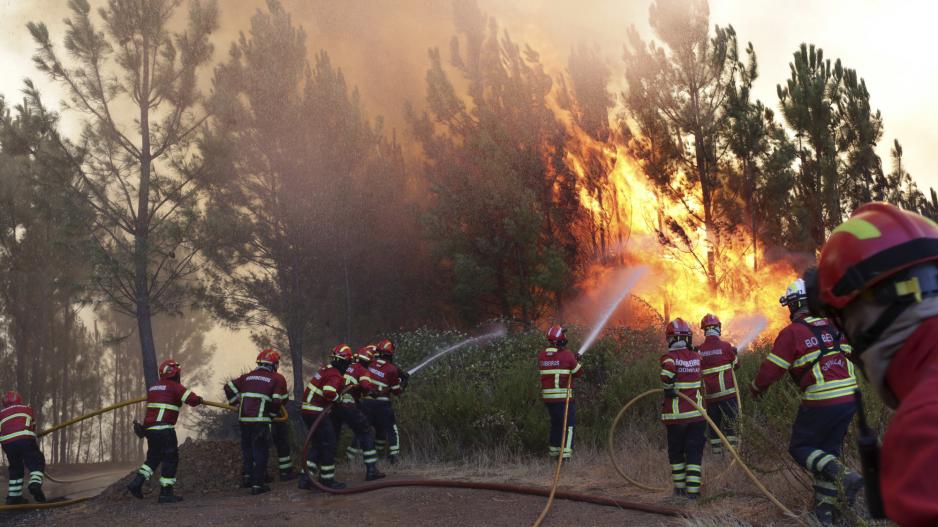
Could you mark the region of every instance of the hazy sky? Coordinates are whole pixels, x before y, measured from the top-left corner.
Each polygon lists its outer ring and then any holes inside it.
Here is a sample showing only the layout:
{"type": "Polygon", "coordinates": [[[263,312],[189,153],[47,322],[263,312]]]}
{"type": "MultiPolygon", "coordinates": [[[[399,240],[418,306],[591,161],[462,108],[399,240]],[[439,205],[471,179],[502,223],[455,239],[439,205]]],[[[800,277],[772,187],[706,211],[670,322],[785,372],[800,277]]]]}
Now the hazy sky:
{"type": "MultiPolygon", "coordinates": [[[[845,66],[856,69],[867,82],[874,106],[883,112],[886,130],[878,152],[889,170],[889,149],[895,137],[904,145],[907,168],[921,187],[938,186],[938,177],[932,168],[938,161],[938,103],[934,91],[938,77],[933,41],[938,4],[927,2],[904,2],[835,0],[817,1],[801,0],[773,1],[711,0],[711,23],[735,26],[741,42],[753,41],[760,63],[760,78],[756,84],[756,96],[777,109],[776,85],[789,77],[788,63],[799,44],[805,41],[821,46],[829,58],[841,58],[845,66]]],[[[446,47],[453,30],[450,0],[283,0],[296,21],[307,29],[310,51],[324,47],[346,71],[351,83],[359,86],[372,114],[385,113],[391,123],[398,122],[404,98],[419,97],[427,62],[426,48],[434,46],[446,47]]],[[[621,49],[630,23],[647,33],[648,0],[479,0],[480,5],[518,40],[531,43],[554,69],[564,67],[571,45],[581,41],[596,43],[607,57],[616,82],[622,79],[621,49]]],[[[24,77],[36,79],[49,103],[55,105],[62,92],[47,82],[32,66],[33,44],[24,25],[29,20],[45,21],[61,46],[66,0],[0,0],[0,92],[12,101],[18,100],[24,77]]],[[[221,0],[222,30],[216,37],[216,57],[223,58],[236,32],[245,29],[258,0],[221,0]]],[[[234,373],[253,357],[253,348],[243,335],[218,329],[211,334],[223,356],[239,358],[219,366],[219,375],[234,373]]],[[[104,0],[91,0],[94,7],[104,4],[104,0]]],[[[65,122],[74,131],[74,118],[65,122]]]]}

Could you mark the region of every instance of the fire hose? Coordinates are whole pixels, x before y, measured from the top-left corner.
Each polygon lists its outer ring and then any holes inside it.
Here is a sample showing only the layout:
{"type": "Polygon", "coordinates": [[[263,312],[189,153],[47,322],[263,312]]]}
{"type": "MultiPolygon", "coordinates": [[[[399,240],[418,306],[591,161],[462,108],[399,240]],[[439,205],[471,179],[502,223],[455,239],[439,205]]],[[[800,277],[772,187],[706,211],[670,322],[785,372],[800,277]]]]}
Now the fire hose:
{"type": "MultiPolygon", "coordinates": [[[[428,487],[485,490],[546,497],[550,498],[553,493],[554,498],[633,510],[674,517],[684,517],[684,512],[678,509],[573,492],[556,490],[557,477],[553,489],[509,484],[454,480],[411,479],[401,480],[389,480],[341,489],[335,489],[322,485],[304,462],[304,472],[314,486],[321,491],[329,494],[346,495],[356,494],[394,487],[428,487]]],[[[328,404],[311,424],[304,443],[300,459],[307,460],[312,439],[322,420],[331,412],[332,404],[328,404]]]]}
{"type": "MultiPolygon", "coordinates": [[[[737,450],[707,414],[705,409],[688,396],[678,391],[677,395],[690,404],[702,415],[708,424],[714,431],[748,478],[767,499],[786,515],[790,517],[803,527],[809,526],[774,496],[755,475],[742,459],[737,450]]],[[[643,489],[653,491],[660,491],[665,489],[646,486],[632,479],[621,469],[615,458],[613,446],[613,437],[616,426],[626,411],[639,401],[653,395],[663,394],[664,390],[660,388],[656,388],[644,392],[632,398],[620,411],[610,428],[608,445],[610,458],[615,469],[620,475],[630,483],[643,489]]]]}

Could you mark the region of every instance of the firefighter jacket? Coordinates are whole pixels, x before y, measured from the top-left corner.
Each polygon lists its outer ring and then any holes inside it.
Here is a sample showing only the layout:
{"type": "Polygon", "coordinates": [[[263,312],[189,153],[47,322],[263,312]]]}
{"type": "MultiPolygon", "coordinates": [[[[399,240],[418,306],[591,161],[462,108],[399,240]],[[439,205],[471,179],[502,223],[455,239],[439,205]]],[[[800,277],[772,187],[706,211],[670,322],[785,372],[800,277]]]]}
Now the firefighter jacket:
{"type": "MultiPolygon", "coordinates": [[[[702,379],[701,374],[701,356],[695,349],[682,346],[671,349],[660,358],[661,369],[660,376],[665,390],[675,390],[696,401],[698,405],[703,406],[703,400],[701,394],[702,379]]],[[[691,404],[678,396],[670,397],[666,395],[663,401],[661,419],[665,425],[673,425],[704,421],[702,414],[691,404]]]]}
{"type": "Polygon", "coordinates": [[[370,376],[370,380],[377,389],[370,397],[377,400],[386,401],[390,401],[390,395],[400,396],[403,392],[400,376],[400,368],[394,363],[379,359],[371,363],[368,369],[370,376]]]}
{"type": "Polygon", "coordinates": [[[346,387],[350,387],[346,393],[341,396],[340,403],[345,404],[355,404],[365,395],[377,391],[377,387],[372,381],[368,368],[358,362],[354,362],[346,370],[344,377],[346,387]]]}
{"type": "Polygon", "coordinates": [[[938,335],[938,316],[922,322],[893,357],[886,373],[886,385],[900,403],[890,421],[882,445],[880,482],[887,517],[902,527],[922,527],[938,525],[938,405],[938,349],[934,346],[938,335]]]}
{"type": "Polygon", "coordinates": [[[33,410],[27,405],[18,404],[5,407],[0,412],[0,444],[5,445],[24,438],[36,438],[34,417],[33,410]]]}
{"type": "Polygon", "coordinates": [[[285,378],[278,373],[259,367],[253,371],[245,374],[234,380],[229,381],[224,388],[229,404],[239,403],[239,421],[243,423],[270,423],[273,416],[277,416],[282,406],[289,396],[285,378]]]}
{"type": "Polygon", "coordinates": [[[757,376],[750,387],[755,394],[763,392],[787,372],[802,392],[802,404],[806,406],[823,406],[853,401],[857,385],[853,364],[846,358],[852,351],[845,339],[836,331],[826,319],[805,316],[796,319],[779,333],[769,354],[763,362],[757,376]]]}
{"type": "Polygon", "coordinates": [[[338,369],[331,365],[325,365],[313,376],[307,384],[304,391],[302,408],[303,414],[317,415],[324,410],[327,405],[335,401],[345,386],[344,374],[338,369]]]}
{"type": "Polygon", "coordinates": [[[177,421],[183,403],[193,406],[198,406],[203,399],[173,379],[161,379],[147,390],[146,411],[143,426],[149,430],[172,429],[177,421]]]}
{"type": "Polygon", "coordinates": [[[715,403],[736,397],[737,389],[734,380],[733,370],[737,369],[739,365],[736,348],[729,343],[714,335],[709,335],[698,348],[701,358],[701,372],[703,380],[706,402],[715,403]]]}
{"type": "Polygon", "coordinates": [[[538,353],[538,365],[540,377],[542,399],[545,403],[564,402],[568,395],[573,401],[573,385],[571,379],[581,377],[584,372],[574,353],[564,348],[549,347],[538,353]],[[570,386],[568,391],[568,382],[570,386]]]}

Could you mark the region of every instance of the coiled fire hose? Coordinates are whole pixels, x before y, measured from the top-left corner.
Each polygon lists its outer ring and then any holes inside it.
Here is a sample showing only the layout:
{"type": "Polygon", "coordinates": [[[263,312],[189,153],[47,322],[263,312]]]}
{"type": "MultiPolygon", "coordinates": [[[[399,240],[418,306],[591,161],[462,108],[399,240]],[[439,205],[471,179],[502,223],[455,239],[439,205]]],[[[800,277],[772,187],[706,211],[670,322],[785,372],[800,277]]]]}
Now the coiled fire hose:
{"type": "MultiPolygon", "coordinates": [[[[399,480],[387,480],[341,489],[335,489],[322,485],[311,471],[306,463],[312,439],[321,422],[331,412],[332,402],[317,416],[308,430],[301,454],[304,472],[316,488],[325,493],[341,495],[355,494],[396,487],[434,487],[485,490],[537,496],[550,497],[552,490],[544,488],[498,483],[450,480],[413,479],[399,480]]],[[[566,491],[559,491],[555,489],[553,493],[555,498],[633,510],[674,517],[684,517],[684,512],[679,509],[610,498],[566,491]]]]}
{"type": "MultiPolygon", "coordinates": [[[[744,462],[736,449],[698,403],[678,390],[677,395],[690,404],[702,415],[708,424],[714,431],[748,478],[760,491],[765,497],[787,516],[792,517],[800,526],[809,527],[807,523],[800,519],[797,515],[778,500],[764,485],[744,462]]],[[[646,490],[658,492],[666,489],[648,486],[638,482],[628,476],[619,465],[615,457],[613,448],[614,434],[617,425],[623,415],[635,404],[641,400],[653,395],[663,394],[664,390],[660,388],[655,388],[644,392],[634,397],[623,406],[610,428],[608,446],[609,456],[613,466],[618,473],[631,484],[646,490]]]]}
{"type": "MultiPolygon", "coordinates": [[[[146,401],[147,397],[140,397],[113,404],[68,420],[37,433],[37,439],[85,420],[128,406],[146,401]]],[[[85,497],[66,500],[54,501],[43,503],[30,503],[18,505],[0,505],[0,511],[14,510],[41,509],[60,507],[75,504],[90,499],[90,497],[85,497]]],[[[105,474],[98,474],[90,477],[71,479],[57,478],[47,473],[43,475],[50,481],[62,484],[68,484],[77,483],[124,471],[113,471],[105,474]]],[[[202,405],[233,411],[238,411],[237,407],[226,404],[212,401],[203,400],[202,405]]],[[[283,409],[281,415],[273,420],[276,422],[282,422],[288,420],[287,412],[283,409]]]]}

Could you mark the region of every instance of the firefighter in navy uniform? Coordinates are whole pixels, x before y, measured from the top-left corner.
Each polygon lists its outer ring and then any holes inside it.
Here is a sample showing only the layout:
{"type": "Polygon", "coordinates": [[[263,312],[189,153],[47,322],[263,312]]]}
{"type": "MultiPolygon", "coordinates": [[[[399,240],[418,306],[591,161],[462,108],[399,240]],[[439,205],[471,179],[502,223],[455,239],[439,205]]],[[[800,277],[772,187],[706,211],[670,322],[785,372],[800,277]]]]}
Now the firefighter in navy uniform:
{"type": "Polygon", "coordinates": [[[676,318],[667,325],[665,333],[669,351],[660,357],[661,368],[660,375],[664,390],[661,419],[667,430],[668,455],[675,495],[695,499],[699,498],[702,481],[701,465],[705,443],[706,424],[703,415],[691,404],[677,395],[679,391],[702,406],[701,388],[702,384],[700,355],[692,346],[692,334],[690,326],[681,318],[676,318]]]}
{"type": "MultiPolygon", "coordinates": [[[[718,317],[708,313],[701,321],[701,327],[705,335],[705,340],[698,348],[701,358],[701,369],[707,413],[733,446],[737,446],[737,427],[738,411],[737,388],[734,379],[733,371],[739,367],[736,348],[721,338],[722,324],[718,317]]],[[[723,454],[723,444],[713,429],[707,428],[711,450],[715,454],[723,454]]]]}
{"type": "Polygon", "coordinates": [[[333,354],[339,356],[348,361],[349,365],[344,373],[344,381],[347,389],[333,409],[332,414],[336,437],[340,437],[343,423],[348,424],[354,435],[354,444],[361,448],[366,468],[366,481],[372,481],[386,476],[377,469],[377,452],[375,448],[371,427],[359,404],[360,399],[366,394],[377,390],[371,382],[369,372],[362,362],[369,362],[371,358],[366,349],[361,350],[363,355],[354,355],[350,347],[344,344],[334,347],[333,354]]]}
{"type": "Polygon", "coordinates": [[[243,458],[242,483],[245,487],[250,487],[252,496],[271,491],[265,481],[271,439],[271,428],[272,416],[279,415],[281,408],[289,396],[285,378],[277,372],[281,354],[270,349],[264,349],[258,356],[256,362],[258,367],[254,370],[228,382],[224,388],[229,404],[239,403],[239,423],[241,434],[241,445],[243,458]]]}
{"type": "Polygon", "coordinates": [[[142,486],[155,472],[161,466],[160,481],[159,503],[173,503],[183,500],[174,494],[179,456],[177,436],[174,428],[183,403],[195,407],[202,403],[203,399],[180,383],[181,371],[180,365],[174,359],[168,359],[159,365],[159,381],[147,390],[146,412],[143,425],[147,442],[147,452],[145,462],[139,468],[134,480],[127,487],[131,494],[139,499],[143,498],[142,486]]]}
{"type": "MultiPolygon", "coordinates": [[[[344,373],[351,364],[347,346],[333,351],[330,364],[321,367],[305,386],[302,408],[302,417],[308,431],[327,406],[335,402],[345,387],[344,373]]],[[[335,461],[337,442],[337,435],[331,419],[323,418],[311,440],[306,464],[310,472],[318,470],[320,484],[335,489],[345,488],[345,484],[335,480],[335,461]]],[[[313,486],[305,470],[297,486],[301,489],[312,489],[313,486]]]]}
{"type": "Polygon", "coordinates": [[[802,392],[801,403],[792,428],[789,450],[790,455],[814,476],[815,516],[822,525],[832,525],[838,513],[838,489],[843,487],[847,503],[852,504],[863,485],[863,479],[842,465],[838,459],[851,421],[856,411],[855,392],[857,385],[853,364],[846,358],[852,351],[845,339],[827,319],[813,317],[809,314],[804,280],[798,279],[788,287],[780,303],[789,308],[791,323],[780,332],[750,387],[753,396],[758,397],[787,373],[802,392]]]}
{"type": "Polygon", "coordinates": [[[393,361],[393,357],[395,349],[393,344],[389,339],[384,339],[375,346],[376,357],[369,367],[371,382],[377,387],[377,391],[367,396],[362,402],[365,413],[375,430],[375,438],[376,448],[380,456],[386,446],[388,450],[387,462],[394,464],[398,461],[400,453],[400,437],[391,400],[391,396],[400,396],[405,388],[408,378],[407,373],[402,371],[393,361]]]}
{"type": "Polygon", "coordinates": [[[567,329],[555,324],[547,332],[548,347],[539,352],[537,359],[540,379],[542,399],[550,417],[550,425],[548,453],[552,459],[562,455],[565,460],[572,458],[572,451],[575,422],[576,408],[573,396],[573,387],[572,378],[581,377],[584,372],[575,354],[565,348],[567,341],[565,335],[567,329]],[[569,407],[567,411],[567,420],[566,443],[562,445],[564,430],[564,412],[568,394],[569,396],[569,407]]]}
{"type": "Polygon", "coordinates": [[[33,411],[30,406],[24,404],[20,395],[15,391],[7,391],[3,398],[0,413],[0,442],[8,463],[8,490],[6,505],[26,504],[27,500],[22,496],[26,469],[30,474],[28,489],[36,501],[41,503],[46,501],[42,488],[44,479],[45,459],[39,447],[35,430],[35,421],[33,411]]]}

